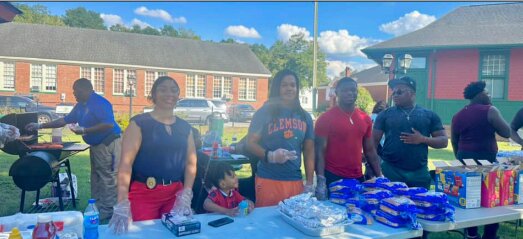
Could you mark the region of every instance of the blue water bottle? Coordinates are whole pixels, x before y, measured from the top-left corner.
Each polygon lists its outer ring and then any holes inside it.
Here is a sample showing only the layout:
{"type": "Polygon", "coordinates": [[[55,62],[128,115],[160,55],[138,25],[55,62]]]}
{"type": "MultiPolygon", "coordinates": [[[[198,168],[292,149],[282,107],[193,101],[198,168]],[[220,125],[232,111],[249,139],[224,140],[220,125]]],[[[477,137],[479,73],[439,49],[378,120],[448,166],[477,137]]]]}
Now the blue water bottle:
{"type": "Polygon", "coordinates": [[[240,202],[238,206],[239,210],[239,215],[242,216],[247,216],[249,212],[249,208],[248,210],[249,205],[247,201],[246,200],[242,200],[244,201],[240,202]]]}
{"type": "Polygon", "coordinates": [[[85,210],[84,215],[84,239],[98,239],[99,235],[98,229],[99,221],[99,212],[95,204],[96,200],[94,199],[89,199],[88,204],[85,210]]]}

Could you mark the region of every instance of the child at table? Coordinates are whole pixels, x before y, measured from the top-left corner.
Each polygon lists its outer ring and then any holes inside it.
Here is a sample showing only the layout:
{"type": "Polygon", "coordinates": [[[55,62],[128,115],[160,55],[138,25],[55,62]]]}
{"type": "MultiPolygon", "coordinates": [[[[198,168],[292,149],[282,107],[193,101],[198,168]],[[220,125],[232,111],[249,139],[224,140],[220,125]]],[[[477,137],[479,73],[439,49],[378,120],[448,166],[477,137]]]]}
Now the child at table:
{"type": "Polygon", "coordinates": [[[213,166],[214,169],[209,178],[210,182],[214,187],[213,188],[204,202],[204,209],[210,212],[225,214],[229,216],[237,216],[239,213],[238,205],[245,199],[248,203],[249,207],[248,208],[249,214],[254,208],[254,203],[250,200],[244,198],[238,191],[238,179],[231,165],[223,162],[216,162],[213,166]]]}

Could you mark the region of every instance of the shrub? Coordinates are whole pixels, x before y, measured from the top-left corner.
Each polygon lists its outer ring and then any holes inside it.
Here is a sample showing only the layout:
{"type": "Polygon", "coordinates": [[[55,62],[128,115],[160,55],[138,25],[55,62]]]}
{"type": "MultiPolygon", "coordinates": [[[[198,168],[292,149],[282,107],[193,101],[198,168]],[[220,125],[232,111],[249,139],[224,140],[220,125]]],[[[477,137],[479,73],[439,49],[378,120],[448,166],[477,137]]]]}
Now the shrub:
{"type": "Polygon", "coordinates": [[[375,102],[372,97],[368,90],[363,87],[358,87],[358,97],[356,101],[356,106],[370,115],[375,104],[375,102]]]}
{"type": "Polygon", "coordinates": [[[115,116],[115,120],[119,126],[122,130],[122,131],[126,131],[125,130],[129,124],[130,118],[129,119],[129,114],[124,112],[116,112],[114,116],[115,116]]]}

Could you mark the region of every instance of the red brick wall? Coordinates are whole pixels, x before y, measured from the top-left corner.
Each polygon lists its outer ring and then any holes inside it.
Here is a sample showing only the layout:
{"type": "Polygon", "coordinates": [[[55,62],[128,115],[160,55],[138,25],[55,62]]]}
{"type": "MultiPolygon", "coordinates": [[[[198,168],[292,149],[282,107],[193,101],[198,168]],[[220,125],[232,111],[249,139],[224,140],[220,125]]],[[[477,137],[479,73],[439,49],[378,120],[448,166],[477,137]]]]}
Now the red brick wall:
{"type": "MultiPolygon", "coordinates": [[[[387,90],[387,86],[385,85],[377,85],[373,86],[361,86],[368,90],[375,102],[386,99],[387,90]]],[[[391,93],[389,90],[389,97],[391,93]]]]}
{"type": "Polygon", "coordinates": [[[468,83],[478,80],[479,68],[479,51],[476,49],[471,49],[469,50],[449,50],[436,53],[437,55],[436,71],[435,92],[435,99],[463,99],[463,90],[468,83]]]}
{"type": "Polygon", "coordinates": [[[523,99],[523,47],[518,49],[512,49],[510,56],[510,60],[509,71],[510,69],[509,78],[509,82],[508,99],[512,101],[522,101],[523,99]]]}
{"type": "MultiPolygon", "coordinates": [[[[65,65],[61,64],[57,66],[57,88],[56,93],[34,93],[42,104],[53,106],[61,102],[60,97],[62,93],[66,94],[65,102],[70,103],[76,103],[73,93],[72,86],[75,80],[80,77],[80,66],[74,65],[65,65]]],[[[129,97],[117,95],[113,95],[113,68],[105,67],[104,73],[105,81],[104,97],[108,99],[113,104],[114,112],[128,112],[129,108],[129,97]]],[[[0,92],[4,95],[23,94],[31,94],[30,89],[30,63],[26,62],[16,62],[15,71],[15,92],[0,92]]],[[[258,78],[256,101],[238,101],[238,85],[239,77],[233,76],[233,98],[231,103],[245,103],[250,104],[257,109],[261,107],[268,97],[268,78],[258,78]]],[[[145,90],[145,70],[137,68],[136,73],[137,80],[136,91],[136,95],[133,99],[133,112],[142,112],[145,106],[151,106],[153,103],[148,101],[145,90]]],[[[180,98],[184,98],[186,94],[186,74],[182,72],[168,72],[168,75],[176,80],[180,88],[180,98]]],[[[206,78],[206,98],[212,98],[213,82],[213,75],[207,73],[206,78]]]]}

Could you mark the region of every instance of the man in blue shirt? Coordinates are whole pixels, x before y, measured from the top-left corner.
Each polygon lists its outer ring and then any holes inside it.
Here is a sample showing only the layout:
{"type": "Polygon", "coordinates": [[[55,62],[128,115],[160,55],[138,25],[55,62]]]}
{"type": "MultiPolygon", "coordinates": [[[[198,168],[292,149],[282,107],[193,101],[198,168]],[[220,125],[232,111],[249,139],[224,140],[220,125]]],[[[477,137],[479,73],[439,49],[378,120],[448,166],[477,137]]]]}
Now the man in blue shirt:
{"type": "Polygon", "coordinates": [[[112,207],[116,204],[117,200],[116,176],[121,152],[121,141],[120,137],[121,129],[115,121],[112,106],[108,100],[94,92],[91,82],[88,79],[82,78],[75,81],[73,85],[73,94],[78,102],[70,113],[64,117],[47,123],[31,123],[26,126],[26,130],[36,130],[46,128],[58,128],[63,127],[67,124],[79,124],[71,129],[74,133],[82,136],[85,142],[90,145],[91,173],[91,197],[96,199],[96,203],[100,213],[100,220],[110,219],[112,215],[112,207]]]}

